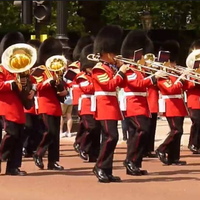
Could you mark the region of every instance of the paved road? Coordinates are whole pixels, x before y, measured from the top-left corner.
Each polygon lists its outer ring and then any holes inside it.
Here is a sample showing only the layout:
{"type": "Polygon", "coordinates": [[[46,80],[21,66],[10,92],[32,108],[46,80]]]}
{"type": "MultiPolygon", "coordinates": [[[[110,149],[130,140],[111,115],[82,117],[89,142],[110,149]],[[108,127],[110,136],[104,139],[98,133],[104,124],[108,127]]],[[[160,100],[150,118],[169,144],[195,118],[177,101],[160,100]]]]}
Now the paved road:
{"type": "MultiPolygon", "coordinates": [[[[61,144],[61,159],[60,163],[67,169],[65,171],[61,172],[42,170],[38,170],[31,159],[24,159],[22,168],[28,172],[28,176],[24,177],[15,177],[2,175],[5,171],[5,163],[2,163],[2,173],[0,176],[0,200],[78,200],[76,199],[85,200],[120,200],[124,199],[145,200],[163,200],[176,199],[178,200],[199,199],[200,178],[200,156],[191,154],[184,146],[182,150],[182,158],[188,162],[188,166],[164,166],[159,162],[157,158],[151,159],[144,158],[143,168],[149,170],[149,176],[135,177],[126,175],[125,170],[122,163],[125,158],[126,152],[126,146],[123,142],[118,145],[115,155],[114,170],[114,174],[120,176],[124,182],[120,183],[112,183],[106,184],[98,183],[96,179],[92,173],[93,163],[84,163],[73,150],[72,143],[73,138],[69,139],[62,139],[61,144]]],[[[157,143],[159,143],[166,134],[166,121],[160,121],[158,130],[162,130],[161,126],[164,127],[163,134],[157,134],[157,143]]],[[[189,128],[190,124],[186,122],[185,126],[189,128]]],[[[188,134],[186,134],[184,138],[188,138],[188,134]]],[[[47,165],[46,159],[44,159],[45,165],[47,165]]]]}
{"type": "MultiPolygon", "coordinates": [[[[68,199],[93,200],[109,200],[113,199],[118,200],[126,199],[143,200],[162,200],[177,199],[186,200],[194,198],[199,198],[200,178],[200,157],[192,154],[187,150],[182,150],[182,158],[188,162],[188,166],[164,166],[156,159],[145,159],[144,161],[143,168],[148,170],[150,174],[148,176],[134,177],[126,175],[125,170],[122,164],[126,153],[126,147],[124,144],[118,145],[115,155],[114,170],[114,174],[121,176],[123,183],[112,183],[106,184],[98,183],[96,179],[92,173],[93,163],[84,163],[73,150],[72,143],[66,141],[62,141],[61,148],[61,159],[60,163],[65,166],[66,170],[62,172],[39,170],[34,166],[32,159],[24,159],[22,169],[26,170],[29,174],[27,177],[14,177],[2,175],[0,177],[0,190],[1,200],[64,200],[68,199]]],[[[2,172],[5,172],[5,162],[2,165],[2,172]]],[[[45,160],[45,166],[47,163],[45,158],[45,160]]]]}

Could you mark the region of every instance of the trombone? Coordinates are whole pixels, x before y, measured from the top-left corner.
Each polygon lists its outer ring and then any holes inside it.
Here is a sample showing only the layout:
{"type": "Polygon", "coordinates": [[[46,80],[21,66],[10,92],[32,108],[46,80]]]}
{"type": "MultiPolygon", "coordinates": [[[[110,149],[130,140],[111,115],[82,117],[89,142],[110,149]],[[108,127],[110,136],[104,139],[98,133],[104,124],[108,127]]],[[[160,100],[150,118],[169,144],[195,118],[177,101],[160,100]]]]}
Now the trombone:
{"type": "MultiPolygon", "coordinates": [[[[130,59],[124,58],[120,55],[117,56],[116,55],[114,59],[122,62],[126,64],[130,64],[133,65],[141,67],[139,68],[141,69],[134,68],[135,71],[144,72],[149,75],[152,75],[152,72],[146,71],[142,71],[142,68],[149,69],[149,70],[158,71],[157,69],[149,67],[139,63],[134,62],[132,59],[130,59]]],[[[89,54],[87,57],[88,60],[96,62],[99,62],[104,61],[100,59],[100,55],[98,54],[89,54]]],[[[163,77],[161,78],[166,78],[164,77],[163,77]]],[[[145,65],[145,60],[144,63],[145,65]]]]}

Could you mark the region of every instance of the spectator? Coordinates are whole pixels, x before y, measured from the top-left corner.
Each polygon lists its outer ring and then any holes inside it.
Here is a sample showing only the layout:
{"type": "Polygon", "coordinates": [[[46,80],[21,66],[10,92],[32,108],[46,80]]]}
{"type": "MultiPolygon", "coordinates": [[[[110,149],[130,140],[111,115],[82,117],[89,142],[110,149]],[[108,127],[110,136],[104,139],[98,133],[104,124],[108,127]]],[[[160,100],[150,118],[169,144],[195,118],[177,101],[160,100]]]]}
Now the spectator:
{"type": "Polygon", "coordinates": [[[62,112],[60,127],[60,131],[61,137],[70,137],[72,136],[71,131],[73,122],[72,117],[72,110],[73,108],[71,95],[70,94],[72,93],[68,92],[70,93],[66,96],[66,98],[65,102],[61,104],[62,112]],[[67,123],[67,128],[66,132],[63,133],[64,118],[65,116],[67,121],[66,125],[67,123]]]}

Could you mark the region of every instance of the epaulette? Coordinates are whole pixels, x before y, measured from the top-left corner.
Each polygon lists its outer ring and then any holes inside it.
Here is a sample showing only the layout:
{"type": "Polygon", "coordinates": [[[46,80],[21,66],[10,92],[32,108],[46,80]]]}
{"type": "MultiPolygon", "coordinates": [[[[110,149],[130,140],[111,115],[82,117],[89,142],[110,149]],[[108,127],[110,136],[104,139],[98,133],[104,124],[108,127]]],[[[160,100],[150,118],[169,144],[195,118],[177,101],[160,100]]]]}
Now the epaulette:
{"type": "Polygon", "coordinates": [[[73,67],[80,69],[79,64],[78,66],[79,61],[76,61],[72,63],[68,66],[68,68],[73,67]]]}
{"type": "Polygon", "coordinates": [[[102,63],[100,62],[96,64],[92,69],[93,70],[98,69],[102,69],[100,70],[106,71],[105,68],[104,68],[102,63]]]}
{"type": "Polygon", "coordinates": [[[75,79],[83,79],[87,80],[87,77],[83,74],[82,74],[75,79]]]}

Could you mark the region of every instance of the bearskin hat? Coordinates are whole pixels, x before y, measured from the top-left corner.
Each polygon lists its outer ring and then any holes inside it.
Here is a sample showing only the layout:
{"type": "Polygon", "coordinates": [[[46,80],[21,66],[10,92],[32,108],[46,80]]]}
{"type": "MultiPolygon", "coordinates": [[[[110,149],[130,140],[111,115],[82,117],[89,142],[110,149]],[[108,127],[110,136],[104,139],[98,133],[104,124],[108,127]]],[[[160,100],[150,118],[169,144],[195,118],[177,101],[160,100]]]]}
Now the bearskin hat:
{"type": "Polygon", "coordinates": [[[153,53],[154,49],[154,48],[153,44],[151,40],[143,30],[133,30],[132,32],[131,30],[125,38],[122,44],[121,51],[121,55],[126,58],[132,58],[134,54],[135,51],[139,49],[143,49],[143,54],[152,53],[153,53]]]}
{"type": "Polygon", "coordinates": [[[94,41],[94,51],[92,51],[96,54],[97,53],[103,54],[101,53],[112,53],[116,55],[118,55],[120,52],[120,50],[122,42],[123,35],[123,31],[121,27],[117,25],[108,25],[106,26],[100,30],[96,37],[94,41]]]}
{"type": "Polygon", "coordinates": [[[172,62],[176,62],[178,59],[180,46],[178,42],[175,40],[168,40],[164,42],[160,49],[161,50],[165,51],[169,51],[170,53],[170,61],[172,62]]]}
{"type": "Polygon", "coordinates": [[[189,53],[190,53],[194,50],[196,49],[200,49],[200,40],[195,40],[197,41],[194,41],[191,45],[189,49],[189,53]]]}
{"type": "Polygon", "coordinates": [[[26,43],[32,46],[33,47],[38,50],[41,44],[41,42],[39,40],[35,39],[31,40],[30,40],[26,43]]]}
{"type": "Polygon", "coordinates": [[[25,40],[23,34],[19,32],[11,32],[7,34],[2,38],[0,45],[0,57],[1,57],[3,53],[9,46],[19,43],[25,43],[25,40]]]}
{"type": "Polygon", "coordinates": [[[81,37],[78,41],[76,46],[73,52],[73,59],[74,61],[78,61],[80,59],[80,55],[83,48],[88,45],[92,43],[93,43],[94,40],[92,36],[83,36],[85,37],[81,37]]]}
{"type": "Polygon", "coordinates": [[[81,68],[80,66],[81,71],[85,71],[87,67],[88,68],[93,68],[96,63],[96,62],[88,60],[87,57],[88,55],[93,53],[93,44],[89,44],[91,45],[87,45],[86,48],[85,46],[81,52],[80,58],[81,68]]]}
{"type": "Polygon", "coordinates": [[[40,46],[38,50],[38,64],[40,65],[44,65],[47,59],[52,56],[57,55],[62,55],[63,50],[62,49],[62,45],[60,41],[52,37],[50,37],[44,41],[40,46]]]}

